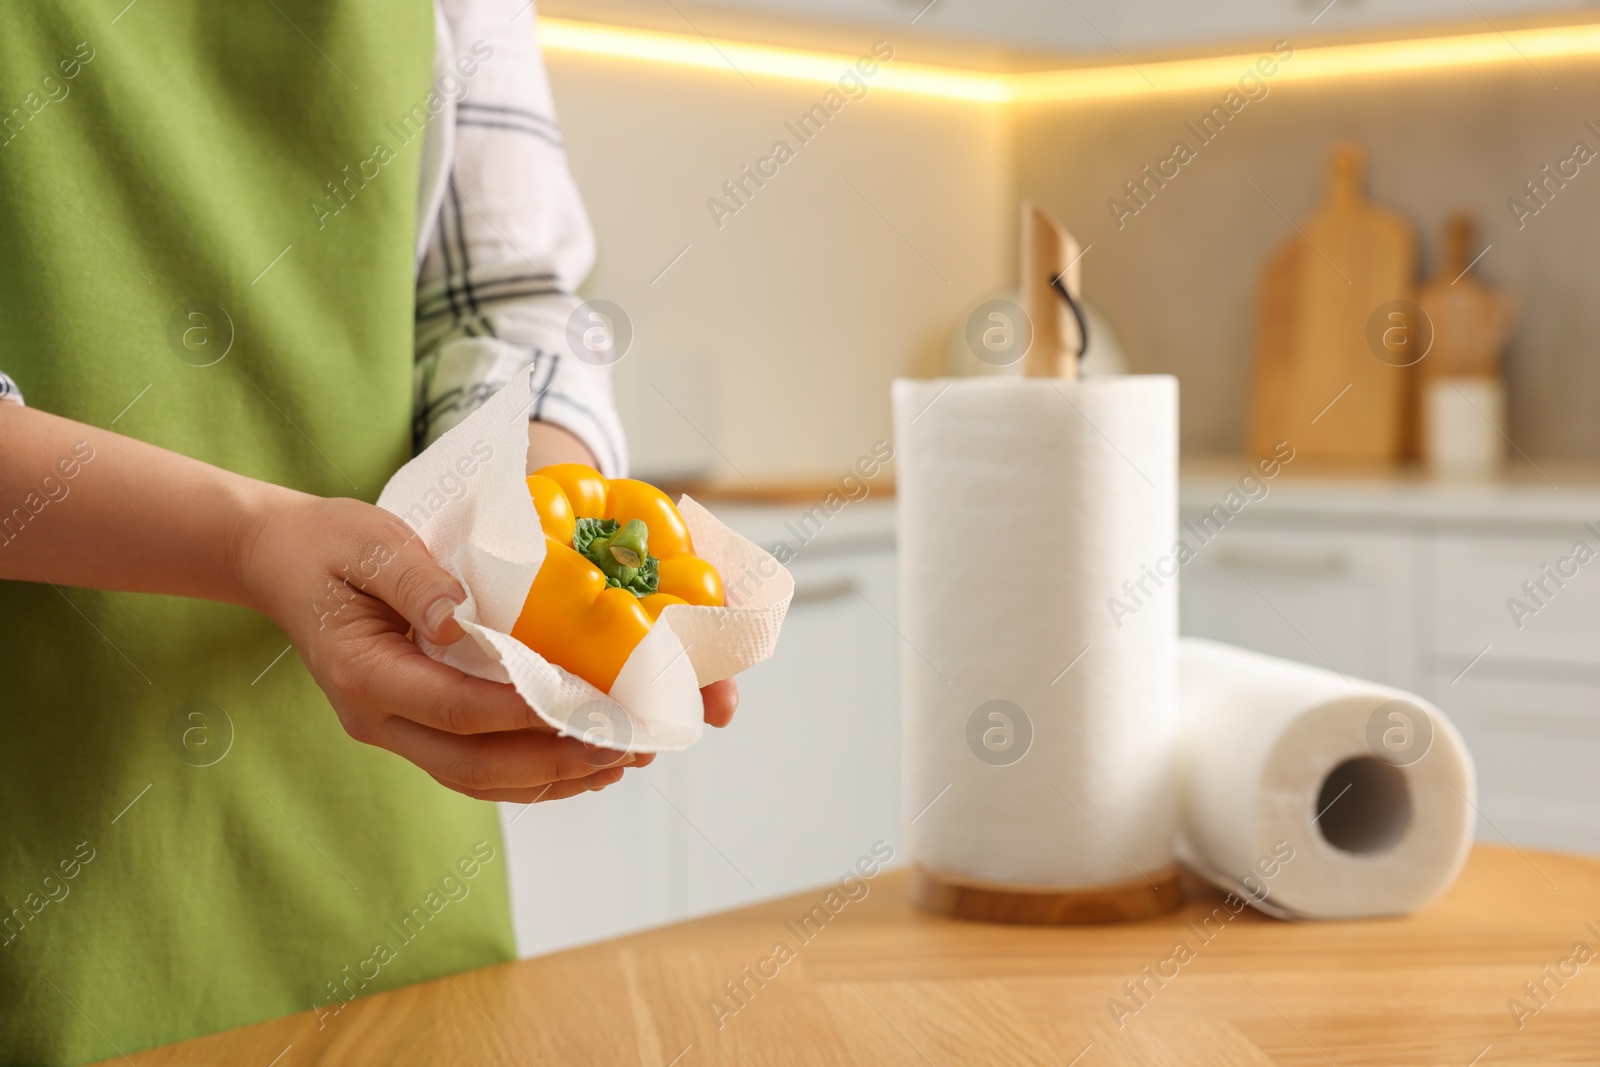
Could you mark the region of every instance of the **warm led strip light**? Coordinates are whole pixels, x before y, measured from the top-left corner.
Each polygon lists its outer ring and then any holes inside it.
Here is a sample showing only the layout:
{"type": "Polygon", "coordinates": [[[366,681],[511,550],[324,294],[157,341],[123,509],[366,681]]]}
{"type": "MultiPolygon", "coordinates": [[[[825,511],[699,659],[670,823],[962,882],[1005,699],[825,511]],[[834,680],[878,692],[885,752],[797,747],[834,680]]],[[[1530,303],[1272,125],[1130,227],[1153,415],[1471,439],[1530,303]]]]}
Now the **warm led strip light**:
{"type": "MultiPolygon", "coordinates": [[[[1271,79],[1273,83],[1369,74],[1422,71],[1596,55],[1600,53],[1600,24],[1571,27],[1515,30],[1397,41],[1295,48],[1292,59],[1279,65],[1271,79]]],[[[1155,62],[1134,67],[1127,65],[1039,72],[1015,77],[1013,99],[1022,102],[1068,101],[1220,87],[1237,81],[1260,57],[1260,53],[1155,62]]]]}
{"type": "MultiPolygon", "coordinates": [[[[983,103],[1067,102],[1221,87],[1236,82],[1260,57],[1260,52],[1235,55],[1126,64],[1007,75],[895,61],[882,64],[871,78],[872,88],[983,103]]],[[[1600,24],[1513,30],[1387,42],[1301,47],[1272,76],[1273,83],[1368,74],[1428,70],[1600,55],[1600,24]]],[[[550,50],[619,57],[704,69],[768,76],[820,85],[833,85],[859,57],[583,22],[545,17],[540,24],[541,43],[550,50]]]]}
{"type": "MultiPolygon", "coordinates": [[[[749,75],[758,74],[816,84],[834,85],[860,56],[826,53],[700,37],[543,17],[539,21],[540,42],[546,49],[628,58],[749,75]]],[[[872,88],[989,103],[1005,103],[1014,99],[1014,92],[1004,79],[994,74],[893,61],[880,65],[869,81],[872,88]]]]}

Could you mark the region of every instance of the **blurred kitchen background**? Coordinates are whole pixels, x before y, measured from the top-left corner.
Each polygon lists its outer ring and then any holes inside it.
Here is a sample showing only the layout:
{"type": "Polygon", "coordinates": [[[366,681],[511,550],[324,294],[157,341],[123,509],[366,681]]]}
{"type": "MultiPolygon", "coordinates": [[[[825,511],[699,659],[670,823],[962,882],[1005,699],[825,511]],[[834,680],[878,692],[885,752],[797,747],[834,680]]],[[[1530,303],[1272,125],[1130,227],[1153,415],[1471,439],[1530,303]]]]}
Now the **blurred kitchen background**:
{"type": "Polygon", "coordinates": [[[1177,375],[1182,391],[1183,520],[1199,522],[1246,475],[1260,321],[1277,313],[1263,268],[1320,204],[1331,146],[1351,143],[1365,153],[1365,196],[1410,224],[1417,284],[1451,272],[1442,233],[1453,211],[1474,216],[1471,281],[1517,309],[1483,427],[1504,464],[1444,477],[1419,458],[1342,464],[1297,456],[1182,569],[1182,630],[1417,690],[1453,717],[1479,764],[1481,839],[1600,853],[1600,564],[1568,563],[1579,540],[1600,552],[1600,392],[1600,169],[1574,159],[1578,141],[1600,152],[1600,10],[1547,0],[757,0],[544,0],[542,33],[567,150],[598,235],[600,263],[583,292],[623,308],[634,336],[615,378],[639,476],[688,488],[758,542],[790,548],[798,589],[777,658],[749,672],[736,725],[596,796],[507,813],[523,951],[542,951],[832,881],[877,839],[898,845],[908,811],[900,798],[893,463],[875,464],[874,445],[892,440],[888,395],[893,378],[986,371],[962,343],[972,310],[1016,287],[1018,203],[1034,200],[1079,240],[1095,367],[1177,375]],[[1295,54],[1168,183],[1139,205],[1124,187],[1167,156],[1255,60],[1285,41],[1295,54]],[[790,128],[878,41],[894,55],[804,144],[790,128]],[[996,99],[997,74],[1063,71],[1037,99],[996,99]],[[723,186],[759,166],[782,139],[794,155],[734,201],[723,186]],[[1166,89],[1174,60],[1195,60],[1192,89],[1166,89]],[[1112,198],[1140,209],[1118,220],[1112,198]]]}

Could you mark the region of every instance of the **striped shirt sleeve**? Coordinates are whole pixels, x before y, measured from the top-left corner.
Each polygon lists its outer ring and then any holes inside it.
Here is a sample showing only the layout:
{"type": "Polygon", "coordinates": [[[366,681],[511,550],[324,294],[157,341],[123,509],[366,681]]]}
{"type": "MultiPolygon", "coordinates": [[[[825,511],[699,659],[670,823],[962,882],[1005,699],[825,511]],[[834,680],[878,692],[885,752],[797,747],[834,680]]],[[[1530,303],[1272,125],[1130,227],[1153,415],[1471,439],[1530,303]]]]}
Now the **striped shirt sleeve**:
{"type": "Polygon", "coordinates": [[[441,46],[442,62],[450,64],[448,91],[453,95],[453,155],[422,257],[418,281],[415,447],[420,450],[475,409],[516,374],[531,370],[537,394],[529,417],[564,427],[586,444],[608,477],[627,473],[626,444],[612,399],[608,353],[611,319],[584,304],[575,291],[594,263],[594,238],[567,161],[536,36],[531,4],[508,24],[503,5],[490,0],[438,0],[450,51],[441,46]]]}

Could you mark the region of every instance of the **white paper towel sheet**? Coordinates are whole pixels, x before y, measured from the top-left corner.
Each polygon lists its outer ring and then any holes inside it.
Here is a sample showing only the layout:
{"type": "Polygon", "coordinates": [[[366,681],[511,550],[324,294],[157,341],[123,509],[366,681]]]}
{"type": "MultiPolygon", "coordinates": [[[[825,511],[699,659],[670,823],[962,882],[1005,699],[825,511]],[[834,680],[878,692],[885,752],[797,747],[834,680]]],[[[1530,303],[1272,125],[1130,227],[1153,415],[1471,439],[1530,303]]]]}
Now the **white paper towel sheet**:
{"type": "Polygon", "coordinates": [[[1175,824],[1173,777],[1176,582],[1145,576],[1176,542],[1177,386],[1170,376],[1121,376],[1085,379],[954,379],[895,382],[893,399],[897,441],[905,797],[912,861],[949,879],[1026,888],[1085,888],[1134,881],[1172,865],[1175,824]]]}
{"type": "Polygon", "coordinates": [[[377,503],[405,520],[422,537],[434,558],[462,582],[469,596],[455,614],[468,636],[450,647],[418,642],[429,655],[472,675],[511,684],[545,722],[601,748],[643,752],[679,750],[695,742],[704,730],[699,687],[731,676],[772,655],[794,587],[791,575],[768,553],[728,528],[687,496],[678,504],[697,552],[718,570],[727,593],[727,607],[669,606],[627,660],[608,695],[537,654],[509,635],[545,555],[544,538],[526,484],[527,419],[535,398],[532,371],[517,376],[484,405],[398,471],[385,486],[377,503]]]}
{"type": "Polygon", "coordinates": [[[1185,638],[1180,643],[1180,858],[1206,877],[1279,917],[1309,919],[1358,918],[1405,914],[1425,906],[1454,882],[1472,845],[1476,798],[1474,766],[1457,731],[1438,709],[1414,694],[1212,642],[1185,638]]]}

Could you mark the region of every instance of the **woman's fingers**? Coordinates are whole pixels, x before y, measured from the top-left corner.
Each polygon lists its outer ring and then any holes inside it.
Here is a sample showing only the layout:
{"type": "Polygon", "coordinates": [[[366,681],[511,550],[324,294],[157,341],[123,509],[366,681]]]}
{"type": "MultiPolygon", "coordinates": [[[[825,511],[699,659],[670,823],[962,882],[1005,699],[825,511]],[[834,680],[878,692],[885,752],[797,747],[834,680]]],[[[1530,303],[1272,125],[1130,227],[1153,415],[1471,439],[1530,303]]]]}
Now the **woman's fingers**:
{"type": "Polygon", "coordinates": [[[487,793],[497,790],[538,790],[547,785],[584,779],[599,771],[620,770],[634,758],[625,755],[621,766],[616,766],[617,753],[595,749],[573,738],[526,731],[465,735],[443,732],[403,718],[390,717],[375,730],[372,742],[417,764],[435,778],[466,793],[487,793]]]}
{"type": "Polygon", "coordinates": [[[730,723],[738,704],[739,696],[736,682],[732,679],[725,679],[713,683],[701,689],[704,708],[704,721],[713,727],[722,728],[730,723]]]}
{"type": "Polygon", "coordinates": [[[398,519],[393,519],[388,533],[364,559],[368,572],[361,573],[361,590],[387,603],[404,617],[420,635],[437,644],[451,644],[465,635],[454,617],[454,611],[465,599],[465,592],[455,578],[434,561],[420,537],[398,519]]]}
{"type": "Polygon", "coordinates": [[[478,790],[465,789],[448,782],[438,779],[442,785],[479,800],[520,804],[531,804],[566,799],[586,792],[599,791],[620,781],[624,772],[624,768],[616,767],[608,770],[598,771],[584,778],[553,783],[539,788],[478,790]]]}
{"type": "Polygon", "coordinates": [[[554,734],[554,729],[544,722],[510,685],[473,677],[431,658],[398,633],[377,635],[382,651],[351,667],[361,673],[347,689],[354,705],[375,724],[385,716],[397,716],[429,728],[451,734],[468,735],[528,730],[554,734]]]}

